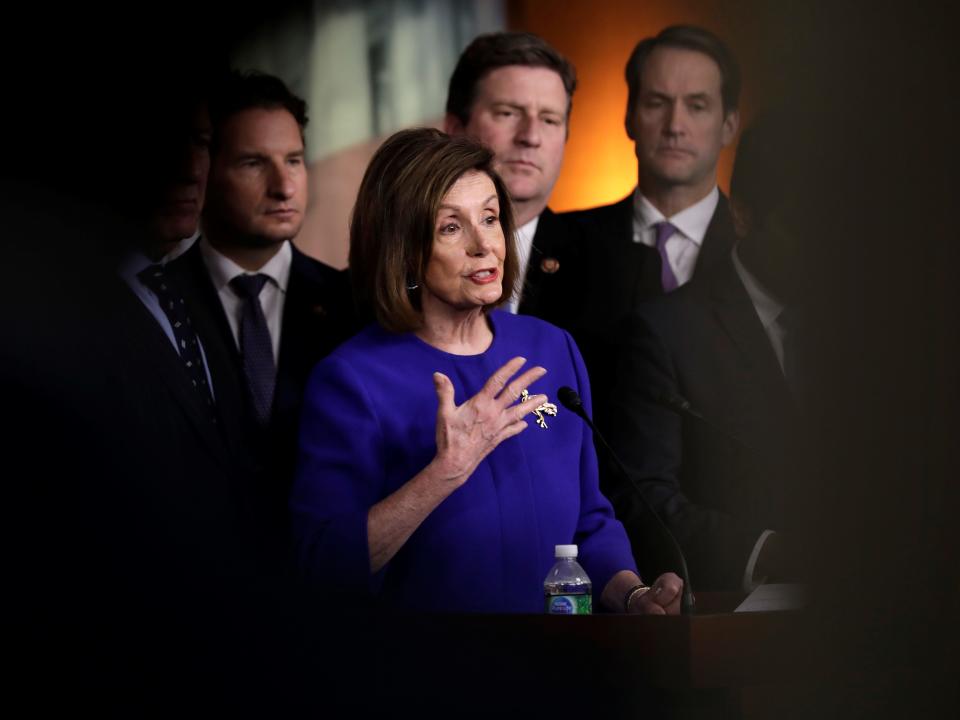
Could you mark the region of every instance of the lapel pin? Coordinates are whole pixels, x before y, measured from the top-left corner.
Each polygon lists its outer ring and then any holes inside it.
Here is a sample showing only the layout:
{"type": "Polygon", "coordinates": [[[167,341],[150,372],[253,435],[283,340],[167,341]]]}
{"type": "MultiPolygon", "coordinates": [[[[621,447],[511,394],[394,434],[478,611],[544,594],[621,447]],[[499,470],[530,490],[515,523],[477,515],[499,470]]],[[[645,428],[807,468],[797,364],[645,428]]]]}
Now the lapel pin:
{"type": "Polygon", "coordinates": [[[559,269],[560,265],[558,259],[551,257],[546,257],[542,259],[540,266],[542,271],[546,274],[555,274],[559,269]]]}

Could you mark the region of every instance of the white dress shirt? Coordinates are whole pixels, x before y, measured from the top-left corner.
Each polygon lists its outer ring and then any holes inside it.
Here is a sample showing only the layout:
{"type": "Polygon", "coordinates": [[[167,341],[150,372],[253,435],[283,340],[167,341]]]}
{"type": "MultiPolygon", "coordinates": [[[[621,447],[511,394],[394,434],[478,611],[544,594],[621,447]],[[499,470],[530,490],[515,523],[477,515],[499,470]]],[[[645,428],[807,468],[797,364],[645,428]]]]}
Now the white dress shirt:
{"type": "Polygon", "coordinates": [[[518,258],[518,263],[520,272],[518,278],[518,285],[513,295],[506,306],[506,310],[512,314],[516,314],[522,299],[523,289],[532,250],[533,239],[536,233],[540,216],[538,215],[515,232],[515,240],[518,258]]]}
{"type": "Polygon", "coordinates": [[[277,252],[265,265],[255,272],[249,272],[215,249],[204,237],[200,239],[200,251],[225,312],[236,344],[239,350],[239,331],[242,300],[229,284],[234,277],[244,274],[252,275],[259,274],[267,275],[269,279],[264,285],[259,298],[271,338],[274,362],[278,363],[283,312],[292,264],[292,251],[289,241],[285,241],[277,252]]]}
{"type": "Polygon", "coordinates": [[[634,242],[646,245],[652,248],[656,247],[656,225],[661,222],[668,221],[678,230],[667,240],[665,247],[668,261],[679,286],[689,281],[693,274],[702,243],[719,201],[719,189],[715,186],[703,199],[668,218],[653,206],[641,193],[639,187],[635,190],[633,204],[634,213],[633,222],[633,236],[634,242]]]}

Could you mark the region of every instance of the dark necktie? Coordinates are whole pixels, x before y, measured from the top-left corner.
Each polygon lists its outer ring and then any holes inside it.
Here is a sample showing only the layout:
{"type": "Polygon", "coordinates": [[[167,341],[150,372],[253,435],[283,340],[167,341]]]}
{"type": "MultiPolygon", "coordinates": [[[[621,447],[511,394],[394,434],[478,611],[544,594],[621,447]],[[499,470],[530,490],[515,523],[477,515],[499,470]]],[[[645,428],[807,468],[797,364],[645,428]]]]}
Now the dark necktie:
{"type": "MultiPolygon", "coordinates": [[[[148,267],[137,274],[137,278],[157,296],[161,308],[171,324],[177,349],[192,384],[200,394],[205,405],[212,411],[214,402],[200,345],[187,310],[185,300],[168,277],[163,266],[158,264],[148,267]]],[[[215,418],[211,411],[211,417],[215,418]]]]}
{"type": "Polygon", "coordinates": [[[661,258],[661,284],[664,292],[670,292],[678,287],[678,281],[670,265],[666,250],[666,244],[670,237],[677,232],[677,228],[667,221],[663,221],[655,225],[656,233],[656,248],[661,258]]]}
{"type": "Polygon", "coordinates": [[[242,300],[239,328],[239,341],[242,363],[257,420],[262,425],[268,424],[270,418],[274,393],[276,374],[271,338],[259,298],[260,293],[269,277],[263,274],[239,275],[230,280],[230,285],[242,300]]]}

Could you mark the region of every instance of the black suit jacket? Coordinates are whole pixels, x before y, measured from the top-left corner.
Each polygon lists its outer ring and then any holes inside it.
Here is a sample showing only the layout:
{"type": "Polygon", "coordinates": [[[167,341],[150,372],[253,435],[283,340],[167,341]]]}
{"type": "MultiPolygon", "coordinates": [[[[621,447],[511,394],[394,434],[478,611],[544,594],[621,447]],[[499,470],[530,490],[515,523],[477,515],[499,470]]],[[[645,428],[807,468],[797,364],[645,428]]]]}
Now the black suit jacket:
{"type": "Polygon", "coordinates": [[[57,613],[89,629],[82,664],[70,672],[89,673],[94,688],[105,672],[113,679],[111,701],[132,708],[149,696],[194,701],[209,683],[221,688],[260,683],[282,666],[292,644],[285,623],[294,613],[286,550],[262,521],[261,499],[244,454],[240,409],[228,391],[232,360],[214,343],[202,342],[217,404],[213,414],[196,391],[168,337],[138,298],[116,279],[87,315],[78,313],[78,335],[85,344],[71,348],[79,396],[67,400],[78,405],[58,411],[85,433],[81,452],[71,453],[72,445],[58,442],[47,450],[62,465],[64,490],[56,494],[67,522],[43,530],[64,543],[40,567],[49,570],[60,565],[79,568],[76,584],[57,570],[59,598],[70,597],[72,611],[57,613]]]}
{"type": "Polygon", "coordinates": [[[518,313],[536,316],[560,327],[569,328],[580,298],[576,284],[581,246],[579,225],[565,214],[556,214],[547,207],[541,214],[534,237],[518,313]]]}
{"type": "MultiPolygon", "coordinates": [[[[648,303],[627,319],[616,364],[615,394],[600,421],[612,446],[641,485],[643,493],[664,518],[685,552],[695,590],[740,589],[751,550],[765,528],[785,532],[790,494],[794,490],[797,455],[795,449],[796,409],[772,346],[729,257],[703,273],[699,281],[648,303]],[[655,401],[664,394],[684,396],[709,422],[676,415],[655,401]]],[[[646,578],[677,568],[645,514],[633,484],[605,468],[601,484],[626,528],[646,578]]]]}
{"type": "Polygon", "coordinates": [[[127,287],[117,287],[105,326],[111,329],[107,358],[110,394],[108,405],[117,405],[111,423],[118,439],[117,449],[124,458],[118,469],[139,476],[138,488],[157,493],[160,505],[169,500],[171,517],[186,516],[196,519],[196,526],[187,521],[181,529],[206,536],[223,532],[221,525],[253,531],[257,512],[247,457],[240,399],[232,389],[235,379],[231,360],[218,344],[201,338],[216,404],[213,414],[192,385],[181,360],[157,321],[127,287]],[[155,489],[148,486],[152,479],[159,484],[155,489]]]}
{"type": "Polygon", "coordinates": [[[266,507],[278,528],[286,528],[287,509],[286,504],[296,459],[299,421],[307,378],[314,365],[356,331],[356,324],[346,271],[339,271],[304,254],[292,245],[292,262],[281,324],[281,335],[274,400],[271,420],[266,430],[257,426],[249,399],[239,351],[221,302],[209,274],[197,243],[176,262],[178,276],[193,307],[198,327],[205,342],[216,345],[230,359],[232,385],[226,392],[238,397],[242,406],[247,438],[256,462],[255,472],[266,507]]]}
{"type": "MultiPolygon", "coordinates": [[[[579,225],[580,251],[578,258],[578,305],[566,327],[571,331],[582,353],[590,376],[595,408],[601,412],[614,390],[611,383],[614,374],[613,359],[623,331],[625,318],[647,300],[662,295],[660,255],[655,249],[633,241],[633,193],[615,204],[564,214],[579,225]]],[[[704,238],[691,283],[704,271],[729,255],[735,243],[736,236],[727,200],[722,194],[704,238]]]]}

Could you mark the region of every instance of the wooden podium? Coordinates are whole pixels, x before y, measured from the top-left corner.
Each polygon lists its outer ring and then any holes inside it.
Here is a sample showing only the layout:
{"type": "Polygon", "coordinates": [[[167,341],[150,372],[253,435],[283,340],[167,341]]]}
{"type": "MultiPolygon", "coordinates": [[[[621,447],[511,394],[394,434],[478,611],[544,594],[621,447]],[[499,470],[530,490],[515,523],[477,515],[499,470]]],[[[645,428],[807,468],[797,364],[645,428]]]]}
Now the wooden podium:
{"type": "Polygon", "coordinates": [[[612,615],[565,617],[529,615],[482,616],[395,616],[381,620],[375,675],[382,700],[417,700],[421,713],[436,710],[438,716],[450,714],[490,716],[484,705],[491,691],[497,695],[497,708],[537,712],[548,697],[557,692],[569,692],[578,710],[603,709],[608,717],[697,717],[748,718],[775,715],[770,706],[800,670],[797,649],[803,642],[803,613],[795,612],[733,613],[743,594],[698,593],[695,617],[655,617],[612,615]]]}

